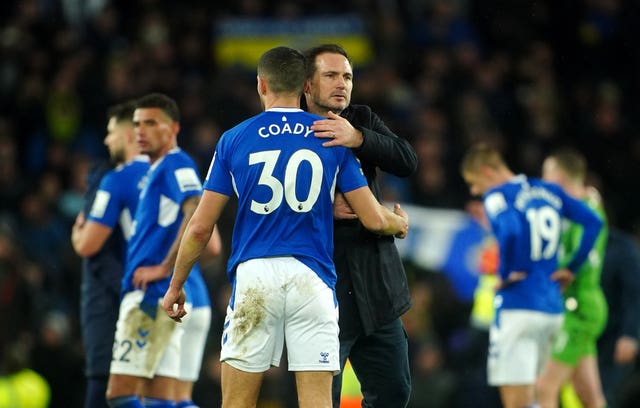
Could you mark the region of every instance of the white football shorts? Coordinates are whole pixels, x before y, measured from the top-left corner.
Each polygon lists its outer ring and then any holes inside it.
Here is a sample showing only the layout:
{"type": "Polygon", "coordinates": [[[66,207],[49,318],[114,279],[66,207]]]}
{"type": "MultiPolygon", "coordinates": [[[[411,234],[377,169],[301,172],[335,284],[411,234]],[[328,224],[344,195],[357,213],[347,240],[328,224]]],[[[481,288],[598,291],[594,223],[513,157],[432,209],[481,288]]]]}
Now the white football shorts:
{"type": "Polygon", "coordinates": [[[140,303],[144,295],[144,291],[136,290],[125,294],[121,302],[114,340],[114,350],[110,369],[110,373],[127,375],[147,378],[151,378],[155,375],[178,378],[180,366],[180,345],[184,331],[181,325],[172,320],[162,308],[159,298],[155,320],[140,309],[140,303]]]}
{"type": "Polygon", "coordinates": [[[334,290],[328,287],[309,267],[292,257],[256,258],[242,263],[237,268],[236,280],[228,308],[222,335],[221,360],[244,372],[263,372],[279,364],[285,342],[287,347],[288,367],[289,371],[330,371],[335,374],[339,373],[338,310],[334,290]]]}
{"type": "Polygon", "coordinates": [[[506,385],[522,385],[533,384],[549,358],[553,342],[563,323],[563,314],[551,314],[537,311],[508,309],[499,311],[496,320],[490,329],[490,339],[487,369],[489,385],[495,386],[506,385]]]}
{"type": "Polygon", "coordinates": [[[183,381],[188,381],[195,382],[199,377],[203,357],[210,326],[212,313],[211,307],[205,307],[191,308],[189,303],[186,315],[182,323],[184,333],[182,337],[180,361],[180,370],[179,379],[183,381]]]}

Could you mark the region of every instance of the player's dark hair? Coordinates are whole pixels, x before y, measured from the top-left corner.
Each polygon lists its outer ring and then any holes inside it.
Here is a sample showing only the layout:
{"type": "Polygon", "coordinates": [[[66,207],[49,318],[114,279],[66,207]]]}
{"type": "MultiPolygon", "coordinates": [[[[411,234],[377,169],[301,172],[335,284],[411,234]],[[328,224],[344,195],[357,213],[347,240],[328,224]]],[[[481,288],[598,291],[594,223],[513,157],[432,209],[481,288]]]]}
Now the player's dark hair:
{"type": "Polygon", "coordinates": [[[258,62],[257,69],[258,76],[262,78],[269,84],[270,88],[274,93],[281,94],[302,94],[306,78],[305,75],[305,58],[299,51],[289,47],[279,46],[266,51],[260,58],[258,62]]]}
{"type": "Polygon", "coordinates": [[[136,108],[159,108],[169,117],[175,122],[180,122],[180,114],[179,109],[175,100],[164,94],[160,93],[152,93],[141,97],[136,101],[136,108]]]}
{"type": "Polygon", "coordinates": [[[115,118],[116,123],[127,122],[133,122],[133,114],[136,107],[135,101],[127,101],[122,103],[114,105],[108,108],[107,113],[107,119],[115,118]]]}
{"type": "Polygon", "coordinates": [[[317,56],[325,53],[339,54],[345,57],[348,61],[351,66],[353,66],[352,62],[347,53],[345,49],[341,46],[337,44],[329,44],[322,44],[311,48],[307,50],[303,53],[305,57],[307,64],[307,69],[306,73],[307,79],[311,79],[315,73],[317,68],[315,60],[317,56]]]}

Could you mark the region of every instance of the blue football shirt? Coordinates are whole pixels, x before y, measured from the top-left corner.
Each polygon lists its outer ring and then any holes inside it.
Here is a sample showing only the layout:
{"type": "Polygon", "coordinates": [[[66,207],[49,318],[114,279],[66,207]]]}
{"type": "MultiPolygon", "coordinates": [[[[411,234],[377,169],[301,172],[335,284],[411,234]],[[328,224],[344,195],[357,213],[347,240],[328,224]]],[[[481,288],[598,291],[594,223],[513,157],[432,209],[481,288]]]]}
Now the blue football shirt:
{"type": "MultiPolygon", "coordinates": [[[[89,212],[87,219],[102,224],[115,230],[119,229],[123,239],[128,242],[131,234],[132,220],[137,206],[141,188],[141,181],[149,168],[149,162],[147,156],[139,156],[130,162],[120,165],[106,173],[102,178],[89,212]]],[[[126,252],[125,245],[121,257],[125,260],[126,252]]]]}
{"type": "MultiPolygon", "coordinates": [[[[187,198],[201,194],[202,186],[196,165],[190,157],[179,148],[174,148],[165,156],[153,164],[143,180],[144,183],[136,212],[134,216],[133,229],[128,248],[127,259],[122,285],[123,293],[134,290],[132,279],[134,271],[141,266],[151,266],[161,264],[175,240],[182,222],[183,216],[181,209],[182,204],[187,198]]],[[[168,288],[170,277],[161,280],[149,283],[143,300],[145,304],[155,307],[168,288]]]]}
{"type": "Polygon", "coordinates": [[[238,210],[234,227],[228,269],[229,279],[234,282],[236,265],[249,259],[279,256],[293,256],[311,268],[331,288],[335,288],[336,274],[332,258],[333,252],[333,197],[336,186],[340,191],[347,192],[367,185],[360,166],[352,152],[344,147],[322,147],[323,140],[314,136],[310,128],[314,120],[323,118],[298,109],[288,108],[273,108],[249,119],[224,133],[218,143],[204,185],[206,189],[230,196],[234,194],[238,195],[238,210]]]}
{"type": "Polygon", "coordinates": [[[551,313],[563,313],[563,301],[558,283],[550,279],[550,275],[558,269],[558,250],[562,228],[562,219],[566,217],[584,226],[584,230],[582,243],[568,267],[575,272],[578,266],[585,261],[602,225],[600,218],[583,203],[569,196],[557,185],[519,175],[507,182],[486,192],[483,198],[484,206],[499,247],[499,272],[501,279],[506,280],[511,271],[523,271],[527,273],[526,279],[509,285],[499,290],[496,296],[496,308],[533,310],[551,313]]]}

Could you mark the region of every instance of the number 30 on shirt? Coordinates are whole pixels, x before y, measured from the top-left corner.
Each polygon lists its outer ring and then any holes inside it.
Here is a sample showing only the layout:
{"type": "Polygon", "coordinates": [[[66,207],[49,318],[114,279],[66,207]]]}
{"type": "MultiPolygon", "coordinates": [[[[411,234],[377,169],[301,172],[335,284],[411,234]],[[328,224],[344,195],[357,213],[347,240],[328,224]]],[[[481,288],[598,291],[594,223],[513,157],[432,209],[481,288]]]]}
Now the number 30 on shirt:
{"type": "Polygon", "coordinates": [[[258,214],[269,214],[279,208],[284,198],[287,204],[293,211],[301,213],[310,211],[320,195],[323,176],[323,165],[319,156],[313,151],[306,149],[301,149],[292,154],[287,163],[282,183],[273,173],[281,152],[280,150],[265,151],[249,154],[249,165],[264,164],[257,184],[265,186],[271,190],[271,198],[266,202],[251,201],[251,211],[258,214]],[[311,167],[311,176],[306,199],[302,202],[296,195],[296,189],[299,166],[306,161],[311,167]]]}

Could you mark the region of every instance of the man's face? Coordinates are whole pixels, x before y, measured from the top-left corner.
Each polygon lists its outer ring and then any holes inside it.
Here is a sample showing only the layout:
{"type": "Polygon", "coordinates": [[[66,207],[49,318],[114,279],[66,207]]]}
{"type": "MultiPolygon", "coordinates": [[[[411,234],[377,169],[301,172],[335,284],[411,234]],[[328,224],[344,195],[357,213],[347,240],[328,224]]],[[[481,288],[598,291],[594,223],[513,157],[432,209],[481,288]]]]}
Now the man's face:
{"type": "Polygon", "coordinates": [[[324,53],[317,56],[315,60],[316,70],[313,77],[309,82],[309,87],[306,93],[307,104],[310,112],[325,116],[330,110],[338,114],[344,110],[349,104],[353,87],[353,75],[352,68],[347,58],[339,54],[331,53],[324,53]]]}
{"type": "Polygon", "coordinates": [[[159,108],[137,108],[134,112],[133,119],[136,137],[136,141],[140,149],[140,153],[148,155],[152,162],[158,159],[168,152],[174,146],[178,125],[159,108]]]}
{"type": "Polygon", "coordinates": [[[543,162],[542,173],[542,178],[546,181],[558,184],[563,187],[566,180],[562,171],[553,157],[549,157],[543,162]]]}
{"type": "Polygon", "coordinates": [[[113,116],[109,121],[107,127],[107,133],[104,139],[105,146],[107,146],[112,163],[117,164],[124,162],[125,158],[125,154],[126,132],[130,130],[130,122],[128,125],[123,123],[118,124],[117,119],[113,116]]]}

